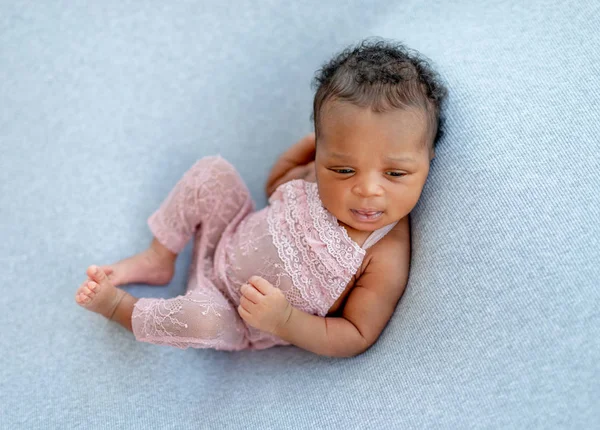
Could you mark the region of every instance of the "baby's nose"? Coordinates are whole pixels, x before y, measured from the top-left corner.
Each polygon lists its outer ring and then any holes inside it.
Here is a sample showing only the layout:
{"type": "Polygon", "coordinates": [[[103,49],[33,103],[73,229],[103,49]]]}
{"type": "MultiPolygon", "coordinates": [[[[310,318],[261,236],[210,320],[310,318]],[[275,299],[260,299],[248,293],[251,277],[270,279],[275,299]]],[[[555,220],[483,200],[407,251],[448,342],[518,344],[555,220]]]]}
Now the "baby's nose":
{"type": "Polygon", "coordinates": [[[378,196],[382,194],[383,191],[378,181],[370,179],[367,179],[360,181],[356,184],[354,188],[354,192],[358,195],[362,197],[378,196]]]}

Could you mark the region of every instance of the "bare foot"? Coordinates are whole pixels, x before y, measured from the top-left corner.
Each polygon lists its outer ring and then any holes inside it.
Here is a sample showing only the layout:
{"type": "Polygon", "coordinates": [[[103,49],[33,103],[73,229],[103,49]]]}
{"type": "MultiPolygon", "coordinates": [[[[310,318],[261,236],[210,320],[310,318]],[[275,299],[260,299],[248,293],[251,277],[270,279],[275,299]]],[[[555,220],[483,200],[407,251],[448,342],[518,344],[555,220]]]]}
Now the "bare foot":
{"type": "Polygon", "coordinates": [[[99,266],[106,274],[109,280],[115,287],[122,285],[134,283],[139,283],[153,285],[168,285],[173,278],[175,270],[175,261],[176,255],[157,248],[156,239],[151,247],[140,253],[111,265],[99,266]]]}
{"type": "Polygon", "coordinates": [[[93,312],[99,313],[109,319],[111,319],[119,303],[123,297],[127,293],[124,291],[115,287],[109,280],[105,272],[93,265],[87,269],[87,273],[90,280],[85,281],[78,289],[75,296],[76,302],[83,307],[93,312]]]}

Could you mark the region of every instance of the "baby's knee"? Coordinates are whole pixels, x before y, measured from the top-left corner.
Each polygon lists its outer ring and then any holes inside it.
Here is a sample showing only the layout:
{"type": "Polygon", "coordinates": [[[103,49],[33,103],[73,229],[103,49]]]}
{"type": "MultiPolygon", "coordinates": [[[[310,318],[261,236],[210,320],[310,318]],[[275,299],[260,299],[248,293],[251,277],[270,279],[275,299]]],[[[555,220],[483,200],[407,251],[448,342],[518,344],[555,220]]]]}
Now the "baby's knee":
{"type": "Polygon", "coordinates": [[[202,180],[209,178],[229,178],[237,180],[238,175],[237,171],[233,165],[219,155],[215,156],[207,156],[200,159],[187,171],[185,176],[189,178],[198,178],[202,180]]]}
{"type": "Polygon", "coordinates": [[[204,171],[208,170],[229,171],[235,171],[235,167],[220,155],[215,155],[213,156],[206,156],[201,158],[194,164],[190,170],[197,170],[204,171]]]}

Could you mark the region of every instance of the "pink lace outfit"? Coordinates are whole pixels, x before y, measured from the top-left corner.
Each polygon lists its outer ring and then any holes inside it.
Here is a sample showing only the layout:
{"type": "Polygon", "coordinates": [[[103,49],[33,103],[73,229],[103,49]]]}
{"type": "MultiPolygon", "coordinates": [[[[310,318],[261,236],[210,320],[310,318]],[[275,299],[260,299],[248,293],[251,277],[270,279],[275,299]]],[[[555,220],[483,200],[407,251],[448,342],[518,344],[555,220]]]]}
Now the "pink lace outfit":
{"type": "Polygon", "coordinates": [[[238,289],[253,275],[259,275],[282,290],[292,306],[311,314],[325,316],[360,267],[367,248],[373,245],[392,229],[395,223],[373,232],[362,247],[352,240],[334,216],[322,206],[315,183],[297,180],[282,184],[269,199],[269,206],[257,211],[246,186],[233,166],[219,156],[202,158],[186,172],[158,209],[148,220],[148,225],[158,241],[173,252],[180,253],[190,239],[194,238],[193,255],[186,294],[171,299],[141,298],[135,305],[132,316],[132,329],[137,340],[182,348],[211,348],[221,350],[263,349],[278,345],[290,345],[286,341],[246,324],[237,311],[241,294],[238,289]]]}

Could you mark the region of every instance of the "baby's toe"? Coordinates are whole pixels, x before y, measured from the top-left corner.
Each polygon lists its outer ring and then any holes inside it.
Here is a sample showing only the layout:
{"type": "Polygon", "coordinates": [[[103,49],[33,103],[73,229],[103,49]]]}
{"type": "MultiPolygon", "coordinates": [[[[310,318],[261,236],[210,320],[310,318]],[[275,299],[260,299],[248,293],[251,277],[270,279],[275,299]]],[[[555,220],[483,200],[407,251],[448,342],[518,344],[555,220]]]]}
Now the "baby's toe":
{"type": "Polygon", "coordinates": [[[106,287],[111,284],[105,271],[97,266],[93,265],[87,269],[87,273],[90,279],[94,281],[98,284],[103,285],[106,287]]]}
{"type": "Polygon", "coordinates": [[[81,284],[80,285],[77,290],[76,294],[79,294],[83,292],[83,288],[86,287],[87,283],[87,281],[86,281],[81,284]]]}
{"type": "Polygon", "coordinates": [[[92,265],[87,268],[86,273],[87,274],[89,279],[93,279],[94,278],[95,270],[97,266],[93,265],[92,265]]]}
{"type": "Polygon", "coordinates": [[[76,301],[79,303],[88,303],[95,295],[97,291],[96,289],[97,285],[92,282],[86,281],[81,284],[76,293],[76,301]],[[94,284],[94,286],[90,285],[94,284]]]}
{"type": "Polygon", "coordinates": [[[75,299],[77,303],[81,304],[85,304],[90,302],[91,300],[91,298],[84,293],[79,291],[76,294],[75,299]]]}

